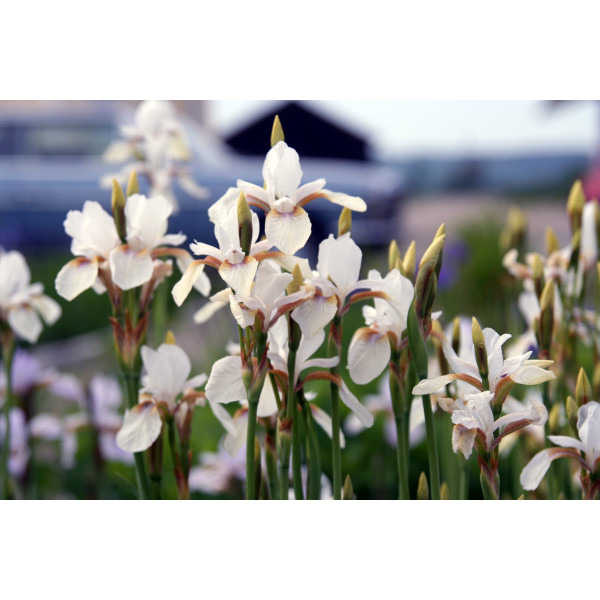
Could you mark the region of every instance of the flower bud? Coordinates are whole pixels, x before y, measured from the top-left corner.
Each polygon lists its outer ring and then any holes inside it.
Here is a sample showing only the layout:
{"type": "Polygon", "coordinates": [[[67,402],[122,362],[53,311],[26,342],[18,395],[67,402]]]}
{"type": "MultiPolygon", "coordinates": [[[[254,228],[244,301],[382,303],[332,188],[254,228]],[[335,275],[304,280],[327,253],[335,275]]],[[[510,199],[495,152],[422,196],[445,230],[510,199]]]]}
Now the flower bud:
{"type": "Polygon", "coordinates": [[[252,241],[252,214],[243,192],[241,192],[237,204],[238,229],[239,233],[240,246],[245,255],[249,255],[252,241]]]}
{"type": "Polygon", "coordinates": [[[126,242],[126,226],[124,210],[126,201],[122,188],[117,181],[113,178],[113,188],[111,202],[112,212],[117,232],[122,242],[126,242]]]}
{"type": "Polygon", "coordinates": [[[176,345],[176,342],[175,337],[172,331],[168,330],[166,333],[165,337],[164,344],[172,345],[176,345]]]}
{"type": "Polygon", "coordinates": [[[592,400],[592,391],[591,387],[590,382],[583,368],[580,368],[578,376],[576,385],[575,398],[577,405],[580,407],[586,404],[592,400]]]}
{"type": "Polygon", "coordinates": [[[554,404],[550,409],[548,419],[548,427],[551,435],[556,435],[559,431],[560,413],[560,409],[559,404],[554,404]]]}
{"type": "Polygon", "coordinates": [[[579,407],[578,407],[576,402],[572,396],[568,396],[566,400],[566,410],[568,419],[571,429],[574,434],[577,434],[578,430],[577,428],[578,412],[579,407]]]}
{"type": "Polygon", "coordinates": [[[292,271],[293,280],[290,282],[286,288],[286,291],[288,295],[299,291],[304,284],[303,276],[299,265],[295,264],[292,271]]]}
{"type": "Polygon", "coordinates": [[[572,235],[571,246],[572,249],[569,264],[569,268],[576,269],[578,265],[582,231],[579,229],[572,235]]]}
{"type": "Polygon", "coordinates": [[[472,323],[472,336],[474,347],[476,361],[485,391],[489,388],[488,378],[489,374],[488,359],[484,336],[481,328],[476,318],[473,316],[472,323]]]}
{"type": "Polygon", "coordinates": [[[344,207],[341,212],[338,221],[338,237],[340,237],[346,233],[351,232],[352,226],[352,212],[348,207],[344,207]]]}
{"type": "Polygon", "coordinates": [[[538,253],[534,253],[532,259],[532,277],[536,294],[539,300],[541,295],[543,287],[544,268],[544,264],[542,258],[538,253]]]}
{"type": "Polygon", "coordinates": [[[571,228],[573,234],[581,228],[582,213],[585,202],[585,196],[583,190],[582,184],[580,180],[576,180],[571,189],[570,192],[567,203],[567,212],[571,221],[571,228]]]}
{"type": "Polygon", "coordinates": [[[136,170],[132,171],[128,180],[127,189],[126,188],[127,197],[139,193],[139,185],[137,177],[136,170]]]}
{"type": "Polygon", "coordinates": [[[390,271],[397,267],[397,263],[400,261],[401,263],[401,257],[397,242],[394,240],[392,240],[389,245],[388,252],[388,270],[390,271]]]}
{"type": "Polygon", "coordinates": [[[560,249],[560,243],[556,234],[552,227],[547,227],[545,236],[546,244],[546,252],[548,256],[560,249]]]}
{"type": "Polygon", "coordinates": [[[407,331],[409,346],[413,361],[417,370],[417,374],[420,379],[426,379],[428,371],[428,359],[426,346],[420,329],[416,312],[415,300],[408,309],[407,320],[407,331]]]}
{"type": "Polygon", "coordinates": [[[406,276],[410,281],[414,280],[415,273],[416,259],[416,246],[415,241],[412,241],[407,250],[404,256],[402,263],[403,268],[406,276]]]}
{"type": "Polygon", "coordinates": [[[342,500],[354,500],[354,495],[352,482],[349,474],[345,478],[342,494],[342,500]]]}
{"type": "Polygon", "coordinates": [[[450,493],[448,484],[445,481],[441,483],[440,490],[440,500],[450,500],[450,493]]]}
{"type": "Polygon", "coordinates": [[[437,335],[432,337],[433,341],[435,347],[439,365],[441,375],[445,375],[450,372],[450,368],[447,360],[445,355],[443,351],[443,346],[438,336],[443,336],[442,328],[438,320],[434,320],[432,323],[432,331],[439,335],[437,335]]]}
{"type": "Polygon", "coordinates": [[[280,120],[278,115],[276,115],[274,121],[271,134],[271,147],[273,147],[279,142],[284,140],[284,134],[280,120]]]}
{"type": "Polygon", "coordinates": [[[425,472],[421,472],[418,483],[417,494],[417,500],[429,500],[429,488],[425,472]]]}
{"type": "Polygon", "coordinates": [[[460,326],[460,317],[455,317],[453,321],[453,325],[452,338],[451,344],[454,351],[457,355],[459,354],[461,337],[460,326]]]}
{"type": "Polygon", "coordinates": [[[509,207],[507,214],[507,224],[501,234],[500,243],[502,249],[505,252],[513,248],[519,249],[523,246],[527,225],[527,219],[524,214],[518,206],[513,205],[509,207]]]}

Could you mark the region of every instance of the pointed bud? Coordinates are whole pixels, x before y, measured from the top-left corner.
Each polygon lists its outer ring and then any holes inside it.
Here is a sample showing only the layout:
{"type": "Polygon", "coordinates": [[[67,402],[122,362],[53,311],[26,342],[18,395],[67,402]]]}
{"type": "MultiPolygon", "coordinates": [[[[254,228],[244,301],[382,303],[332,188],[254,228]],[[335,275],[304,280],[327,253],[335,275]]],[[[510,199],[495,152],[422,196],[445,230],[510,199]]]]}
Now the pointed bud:
{"type": "Polygon", "coordinates": [[[452,338],[451,344],[454,351],[457,355],[459,354],[461,337],[460,332],[460,317],[455,317],[453,321],[453,325],[452,338]]]}
{"type": "Polygon", "coordinates": [[[542,257],[538,253],[534,253],[532,260],[532,277],[534,284],[536,294],[539,300],[542,291],[543,286],[544,268],[544,263],[542,257]]]}
{"type": "Polygon", "coordinates": [[[171,345],[176,345],[176,342],[175,337],[172,331],[168,330],[166,333],[165,337],[164,344],[171,345]]]}
{"type": "Polygon", "coordinates": [[[415,307],[414,299],[409,308],[407,316],[407,333],[412,360],[416,368],[419,379],[426,379],[428,371],[428,359],[426,346],[420,328],[415,307]]]}
{"type": "Polygon", "coordinates": [[[568,396],[566,400],[566,409],[568,421],[571,428],[573,434],[577,435],[578,432],[577,427],[578,411],[579,407],[578,407],[576,402],[572,396],[568,396]]]}
{"type": "Polygon", "coordinates": [[[341,212],[338,221],[338,237],[340,237],[346,233],[351,232],[352,226],[352,212],[348,207],[344,207],[341,212]]]}
{"type": "Polygon", "coordinates": [[[131,172],[128,182],[126,191],[128,197],[135,194],[139,194],[139,185],[136,172],[135,170],[131,172]]]}
{"type": "Polygon", "coordinates": [[[572,233],[574,233],[581,228],[581,221],[582,213],[585,202],[585,196],[583,190],[582,184],[580,180],[576,180],[571,189],[567,203],[567,212],[570,218],[571,222],[572,233]]]}
{"type": "Polygon", "coordinates": [[[546,252],[548,256],[560,249],[560,243],[556,234],[552,227],[547,227],[545,236],[546,242],[546,252]]]}
{"type": "Polygon", "coordinates": [[[124,210],[126,201],[123,191],[119,183],[113,178],[113,188],[111,202],[112,211],[113,217],[118,234],[122,242],[125,243],[126,239],[126,227],[124,210]]]}
{"type": "Polygon", "coordinates": [[[241,192],[237,204],[238,230],[239,234],[240,246],[245,255],[249,255],[252,241],[252,213],[243,192],[241,192]]]}
{"type": "Polygon", "coordinates": [[[349,473],[344,482],[342,494],[342,500],[354,500],[354,495],[352,482],[349,473]]]}
{"type": "Polygon", "coordinates": [[[288,295],[299,291],[304,284],[303,276],[299,265],[295,264],[292,271],[293,280],[290,282],[286,288],[286,291],[288,295]]]}
{"type": "Polygon", "coordinates": [[[474,347],[476,361],[482,381],[485,390],[489,389],[489,385],[488,380],[489,372],[487,351],[485,343],[485,338],[479,323],[475,317],[472,318],[472,336],[474,347]]]}
{"type": "Polygon", "coordinates": [[[441,326],[438,320],[434,320],[432,323],[432,331],[438,335],[433,335],[432,338],[435,348],[441,375],[445,375],[450,372],[450,368],[447,360],[445,355],[443,351],[443,347],[442,343],[439,338],[439,336],[444,336],[443,331],[441,326]]]}
{"type": "Polygon", "coordinates": [[[438,236],[436,232],[434,240],[427,249],[424,254],[421,260],[420,265],[420,269],[427,263],[431,261],[437,262],[444,245],[445,237],[444,233],[438,236]]]}
{"type": "Polygon", "coordinates": [[[578,265],[579,261],[579,255],[581,242],[582,230],[578,229],[573,235],[571,241],[571,247],[572,249],[569,264],[569,268],[576,269],[578,265]]]}
{"type": "Polygon", "coordinates": [[[450,500],[450,496],[449,487],[446,481],[443,481],[440,487],[440,499],[443,500],[450,500]]]}
{"type": "Polygon", "coordinates": [[[402,264],[407,278],[412,281],[414,280],[416,263],[416,246],[415,241],[412,241],[407,250],[404,256],[402,264]]]}
{"type": "Polygon", "coordinates": [[[560,424],[560,408],[558,402],[550,408],[548,419],[548,427],[551,435],[555,435],[559,432],[560,424]]]}
{"type": "Polygon", "coordinates": [[[388,252],[388,270],[390,271],[396,268],[397,262],[401,261],[401,257],[398,245],[396,241],[392,240],[389,245],[388,252]]]}
{"type": "Polygon", "coordinates": [[[429,488],[425,472],[421,472],[418,483],[417,494],[417,500],[429,500],[429,488]]]}
{"type": "Polygon", "coordinates": [[[284,134],[282,126],[278,115],[276,115],[274,121],[271,134],[271,147],[273,147],[279,142],[284,140],[284,134]]]}
{"type": "Polygon", "coordinates": [[[592,391],[591,387],[590,382],[583,368],[580,368],[578,376],[576,385],[575,398],[577,405],[580,407],[586,404],[591,401],[592,397],[592,391]]]}

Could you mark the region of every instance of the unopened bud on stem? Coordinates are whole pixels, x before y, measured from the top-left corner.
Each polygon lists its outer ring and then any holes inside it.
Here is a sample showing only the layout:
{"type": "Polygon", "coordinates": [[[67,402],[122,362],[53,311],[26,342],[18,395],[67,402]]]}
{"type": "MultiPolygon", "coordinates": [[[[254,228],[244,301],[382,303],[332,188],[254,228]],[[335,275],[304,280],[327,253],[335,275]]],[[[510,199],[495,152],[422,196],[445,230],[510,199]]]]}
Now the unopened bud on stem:
{"type": "Polygon", "coordinates": [[[299,265],[295,264],[292,271],[293,280],[290,282],[286,288],[286,291],[288,295],[299,291],[304,284],[304,279],[299,265]]]}
{"type": "Polygon", "coordinates": [[[240,243],[240,247],[246,256],[250,254],[250,250],[252,241],[252,214],[247,201],[243,192],[242,192],[238,198],[237,207],[238,227],[240,243]]]}
{"type": "Polygon", "coordinates": [[[340,237],[346,233],[351,232],[352,226],[352,212],[349,208],[345,207],[341,211],[338,223],[338,237],[340,237]]]}
{"type": "Polygon", "coordinates": [[[113,178],[113,188],[111,202],[112,212],[117,232],[122,242],[126,242],[126,226],[124,210],[126,202],[126,199],[120,184],[113,178]]]}
{"type": "Polygon", "coordinates": [[[416,246],[415,241],[412,241],[405,253],[402,265],[404,269],[405,275],[410,281],[414,280],[416,261],[416,246]]]}
{"type": "Polygon", "coordinates": [[[276,115],[274,121],[271,134],[271,147],[273,147],[279,142],[284,140],[284,134],[280,120],[278,115],[276,115]]]}
{"type": "Polygon", "coordinates": [[[135,170],[131,172],[129,177],[126,191],[128,197],[135,194],[139,194],[139,185],[136,172],[135,170]]]}
{"type": "Polygon", "coordinates": [[[591,387],[590,382],[583,368],[580,368],[577,380],[576,386],[575,399],[578,406],[580,407],[587,403],[591,401],[592,397],[592,391],[591,387]]]}
{"type": "Polygon", "coordinates": [[[485,343],[485,338],[481,328],[476,318],[473,316],[472,323],[472,336],[474,347],[476,361],[482,381],[484,389],[485,390],[489,389],[489,384],[488,380],[489,372],[487,351],[485,343]]]}
{"type": "Polygon", "coordinates": [[[397,261],[401,261],[401,257],[398,245],[396,241],[392,240],[390,243],[388,250],[388,270],[390,271],[397,267],[397,261]]]}
{"type": "Polygon", "coordinates": [[[417,500],[429,500],[429,488],[427,478],[425,472],[421,472],[418,483],[417,494],[417,500]]]}
{"type": "Polygon", "coordinates": [[[352,482],[349,474],[345,478],[342,494],[342,500],[354,500],[354,495],[352,482]]]}
{"type": "Polygon", "coordinates": [[[576,180],[571,189],[567,203],[567,212],[570,218],[571,222],[572,233],[574,233],[581,228],[582,213],[585,202],[585,196],[583,190],[582,184],[580,180],[576,180]]]}
{"type": "Polygon", "coordinates": [[[548,256],[560,249],[560,243],[556,234],[552,227],[548,227],[546,230],[545,240],[546,238],[546,251],[548,256]]]}

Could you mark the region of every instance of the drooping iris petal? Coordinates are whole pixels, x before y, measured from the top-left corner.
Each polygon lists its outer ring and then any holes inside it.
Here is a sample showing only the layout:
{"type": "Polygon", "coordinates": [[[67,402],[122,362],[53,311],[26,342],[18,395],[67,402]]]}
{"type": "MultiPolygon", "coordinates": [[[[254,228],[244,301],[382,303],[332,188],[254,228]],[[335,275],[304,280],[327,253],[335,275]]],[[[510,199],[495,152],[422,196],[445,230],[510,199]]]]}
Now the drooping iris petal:
{"type": "Polygon", "coordinates": [[[362,405],[342,380],[340,388],[340,398],[345,405],[355,414],[363,425],[368,428],[372,426],[374,422],[374,417],[364,405],[362,405]]]}
{"type": "Polygon", "coordinates": [[[153,271],[153,260],[148,250],[144,248],[138,251],[132,249],[126,245],[122,245],[110,251],[109,260],[113,280],[116,285],[123,290],[128,290],[142,285],[151,279],[153,271]]]}
{"type": "Polygon", "coordinates": [[[149,401],[138,404],[131,409],[126,411],[124,418],[122,427],[117,434],[116,439],[117,445],[123,450],[127,452],[140,452],[145,450],[151,446],[156,440],[160,434],[162,427],[162,420],[158,409],[154,402],[149,401]]]}
{"type": "Polygon", "coordinates": [[[367,208],[366,204],[362,198],[348,195],[343,193],[334,192],[324,189],[322,191],[322,195],[333,203],[348,208],[353,211],[358,212],[365,212],[367,208]]]}
{"type": "Polygon", "coordinates": [[[55,286],[57,293],[66,300],[71,301],[80,294],[94,285],[98,275],[98,265],[97,261],[80,257],[72,260],[63,266],[56,277],[55,286]]]}
{"type": "Polygon", "coordinates": [[[337,311],[337,303],[336,296],[333,295],[327,298],[319,295],[308,300],[292,311],[292,317],[299,325],[304,335],[308,338],[313,337],[318,331],[323,329],[333,318],[337,311]]]}
{"type": "Polygon", "coordinates": [[[212,402],[216,402],[224,404],[236,401],[246,400],[246,393],[242,378],[242,364],[240,356],[227,356],[216,361],[213,365],[205,390],[207,399],[212,402]]]}
{"type": "Polygon", "coordinates": [[[232,264],[228,261],[224,261],[219,268],[219,273],[221,277],[236,293],[242,302],[250,293],[255,274],[259,263],[254,257],[246,256],[240,263],[232,264]]]}
{"type": "Polygon", "coordinates": [[[62,313],[62,310],[60,306],[56,301],[49,297],[44,295],[31,298],[31,304],[47,324],[51,325],[59,319],[62,313]]]}
{"type": "Polygon", "coordinates": [[[452,446],[455,453],[461,452],[466,459],[468,459],[472,451],[476,435],[476,429],[469,429],[459,424],[453,428],[452,439],[452,446]]]}
{"type": "Polygon", "coordinates": [[[359,384],[365,384],[371,381],[381,374],[389,363],[391,354],[391,350],[389,341],[387,337],[369,328],[365,327],[357,330],[351,340],[348,352],[348,365],[351,377],[353,381],[359,384]]]}
{"type": "Polygon", "coordinates": [[[43,327],[39,317],[35,310],[27,306],[18,306],[8,312],[7,319],[9,325],[14,332],[19,336],[31,343],[35,343],[38,339],[43,327]]]}
{"type": "Polygon", "coordinates": [[[310,236],[312,228],[308,214],[301,207],[295,206],[291,212],[279,212],[276,210],[271,210],[267,215],[265,221],[265,234],[270,243],[278,248],[283,252],[287,254],[295,254],[299,249],[303,248],[310,236]]]}
{"type": "Polygon", "coordinates": [[[198,261],[193,261],[187,267],[182,277],[173,288],[172,292],[172,296],[177,306],[181,306],[184,301],[190,293],[193,286],[203,273],[205,265],[198,261]]]}
{"type": "Polygon", "coordinates": [[[530,491],[537,489],[543,478],[549,468],[551,463],[558,458],[563,457],[571,457],[576,459],[580,458],[578,452],[569,448],[548,448],[537,453],[524,468],[520,476],[520,482],[524,490],[530,491]]]}

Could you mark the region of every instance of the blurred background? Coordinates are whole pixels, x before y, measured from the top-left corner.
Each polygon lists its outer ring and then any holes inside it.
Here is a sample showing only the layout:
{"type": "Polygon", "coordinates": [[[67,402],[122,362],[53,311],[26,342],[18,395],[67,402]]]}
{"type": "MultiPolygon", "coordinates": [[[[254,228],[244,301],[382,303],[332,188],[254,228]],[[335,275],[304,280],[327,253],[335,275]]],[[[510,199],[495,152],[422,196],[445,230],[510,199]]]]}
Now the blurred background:
{"type": "MultiPolygon", "coordinates": [[[[501,329],[506,321],[506,296],[498,291],[506,280],[500,236],[510,206],[518,204],[528,222],[528,247],[542,252],[545,227],[553,226],[563,246],[569,242],[569,225],[564,213],[567,194],[574,180],[581,177],[588,198],[600,196],[600,110],[596,102],[530,101],[173,101],[193,155],[189,164],[193,179],[210,192],[206,199],[198,199],[176,184],[174,190],[180,209],[170,220],[169,232],[183,231],[189,239],[215,243],[206,209],[240,179],[262,185],[262,165],[269,146],[274,115],[280,115],[287,143],[300,153],[304,183],[324,176],[329,189],[363,197],[369,206],[366,213],[353,215],[353,236],[364,251],[363,273],[369,268],[386,269],[387,246],[395,238],[403,253],[413,239],[420,257],[441,223],[446,223],[447,236],[438,300],[450,320],[459,313],[477,317],[483,325],[501,329]]],[[[133,120],[138,101],[0,101],[0,247],[22,251],[31,267],[33,281],[43,282],[47,293],[62,303],[63,316],[55,326],[46,329],[34,352],[42,364],[73,372],[85,380],[98,372],[116,372],[106,298],[89,291],[68,304],[56,296],[53,283],[57,272],[70,258],[70,240],[62,226],[68,210],[82,208],[84,200],[96,200],[110,211],[110,189],[102,189],[100,180],[116,169],[102,158],[107,148],[133,120]]],[[[223,312],[203,326],[192,325],[192,314],[206,301],[196,294],[178,310],[168,297],[169,322],[179,343],[194,358],[195,368],[206,371],[213,360],[223,355],[226,341],[237,338],[230,315],[223,312]]],[[[384,497],[394,486],[394,450],[382,454],[373,435],[370,442],[347,450],[348,467],[368,460],[382,476],[377,488],[384,497]]],[[[308,207],[314,231],[305,255],[314,260],[320,240],[337,231],[338,207],[319,199],[308,207]]],[[[213,449],[222,431],[213,419],[201,435],[207,449],[213,449]]],[[[361,322],[360,310],[350,312],[349,335],[361,322]]],[[[355,490],[372,489],[367,481],[356,480],[355,490]]],[[[223,286],[215,278],[215,292],[223,286]]]]}

